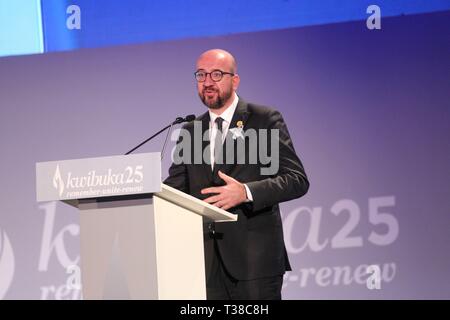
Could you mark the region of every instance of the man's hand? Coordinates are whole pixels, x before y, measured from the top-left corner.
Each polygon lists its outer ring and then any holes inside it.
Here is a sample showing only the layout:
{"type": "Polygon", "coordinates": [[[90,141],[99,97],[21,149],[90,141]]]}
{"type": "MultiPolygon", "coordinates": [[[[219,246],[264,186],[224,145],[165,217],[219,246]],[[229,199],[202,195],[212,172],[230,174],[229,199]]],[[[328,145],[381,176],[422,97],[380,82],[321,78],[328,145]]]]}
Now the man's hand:
{"type": "Polygon", "coordinates": [[[209,203],[224,210],[227,210],[244,202],[247,200],[246,190],[244,185],[235,179],[225,174],[218,170],[219,177],[225,181],[226,185],[219,187],[211,187],[200,190],[202,194],[216,194],[203,200],[209,203]]]}

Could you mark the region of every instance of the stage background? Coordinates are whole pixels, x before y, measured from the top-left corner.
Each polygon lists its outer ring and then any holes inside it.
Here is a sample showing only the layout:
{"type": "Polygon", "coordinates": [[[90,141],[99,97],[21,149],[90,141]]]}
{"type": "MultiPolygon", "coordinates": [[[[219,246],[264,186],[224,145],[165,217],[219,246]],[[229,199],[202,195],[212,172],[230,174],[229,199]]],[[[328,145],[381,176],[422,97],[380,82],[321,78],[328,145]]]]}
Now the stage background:
{"type": "MultiPolygon", "coordinates": [[[[360,21],[213,37],[104,48],[95,48],[0,59],[0,133],[2,190],[0,194],[0,299],[68,299],[81,297],[79,291],[66,289],[66,267],[79,261],[79,230],[77,210],[55,202],[37,204],[35,198],[35,163],[42,161],[104,156],[122,154],[179,115],[204,113],[206,109],[197,97],[193,75],[195,59],[204,50],[219,47],[231,51],[238,61],[241,84],[238,93],[246,100],[275,107],[282,112],[311,182],[310,192],[304,197],[282,205],[286,243],[294,270],[285,276],[284,299],[312,299],[449,298],[450,242],[450,146],[448,141],[450,134],[450,11],[426,14],[384,18],[382,30],[367,30],[365,21],[360,21]],[[366,285],[366,265],[380,265],[383,279],[380,290],[369,290],[366,285]]],[[[163,141],[163,136],[142,147],[141,152],[160,151],[163,141]]],[[[162,176],[167,176],[170,157],[166,157],[162,176]]]]}

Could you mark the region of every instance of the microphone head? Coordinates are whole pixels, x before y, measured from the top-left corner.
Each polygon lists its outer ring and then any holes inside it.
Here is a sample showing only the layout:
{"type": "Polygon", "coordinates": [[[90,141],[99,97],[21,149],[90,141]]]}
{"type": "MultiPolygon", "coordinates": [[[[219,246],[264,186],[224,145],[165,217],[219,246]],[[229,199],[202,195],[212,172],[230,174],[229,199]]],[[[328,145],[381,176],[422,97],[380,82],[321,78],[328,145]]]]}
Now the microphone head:
{"type": "Polygon", "coordinates": [[[181,117],[177,117],[175,121],[174,120],[173,125],[178,124],[185,122],[189,122],[195,120],[196,116],[192,114],[185,117],[186,118],[181,117]]]}
{"type": "Polygon", "coordinates": [[[173,123],[173,124],[177,124],[181,123],[185,121],[184,118],[180,117],[177,117],[173,123]]]}

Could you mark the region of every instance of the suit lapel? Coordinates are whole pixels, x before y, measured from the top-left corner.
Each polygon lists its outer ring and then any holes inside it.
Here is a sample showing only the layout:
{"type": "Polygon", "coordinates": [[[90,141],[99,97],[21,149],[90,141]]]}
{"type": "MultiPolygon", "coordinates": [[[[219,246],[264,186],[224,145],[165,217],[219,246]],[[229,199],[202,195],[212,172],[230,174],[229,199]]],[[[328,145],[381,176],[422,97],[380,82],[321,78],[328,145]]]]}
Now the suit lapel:
{"type": "MultiPolygon", "coordinates": [[[[218,176],[218,171],[220,170],[225,173],[228,174],[233,167],[235,166],[236,162],[236,155],[234,152],[234,158],[232,164],[226,164],[227,152],[232,152],[231,150],[227,150],[226,145],[226,140],[229,139],[233,141],[233,135],[231,129],[238,127],[238,123],[241,122],[245,131],[245,127],[249,115],[248,106],[246,102],[242,99],[240,97],[237,106],[228,129],[226,138],[222,146],[223,164],[214,165],[213,179],[218,176]]],[[[233,143],[232,146],[235,152],[235,143],[233,143]]]]}
{"type": "Polygon", "coordinates": [[[210,119],[209,112],[207,112],[201,116],[200,120],[202,121],[202,158],[203,160],[201,165],[202,169],[202,170],[210,182],[213,178],[211,167],[211,164],[206,163],[204,159],[210,159],[210,143],[209,139],[207,140],[203,140],[203,136],[204,136],[206,131],[209,130],[209,125],[210,119]],[[203,158],[204,155],[205,158],[203,158]]]}
{"type": "MultiPolygon", "coordinates": [[[[231,121],[229,128],[230,129],[235,128],[236,128],[239,121],[241,121],[245,128],[245,125],[248,118],[249,113],[247,104],[243,99],[239,98],[239,101],[234,114],[231,121]]],[[[230,133],[229,129],[228,132],[229,133],[230,133]]]]}

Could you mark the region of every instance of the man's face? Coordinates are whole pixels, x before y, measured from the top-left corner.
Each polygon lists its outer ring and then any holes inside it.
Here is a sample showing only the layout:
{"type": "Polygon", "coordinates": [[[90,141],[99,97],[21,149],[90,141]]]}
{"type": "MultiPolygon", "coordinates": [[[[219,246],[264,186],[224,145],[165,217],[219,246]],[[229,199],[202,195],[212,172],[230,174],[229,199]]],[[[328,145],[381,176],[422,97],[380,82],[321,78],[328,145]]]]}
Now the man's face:
{"type": "MultiPolygon", "coordinates": [[[[224,74],[221,80],[217,82],[213,81],[210,74],[208,74],[204,82],[197,82],[197,87],[199,96],[202,101],[208,108],[215,109],[219,109],[226,105],[231,103],[233,94],[237,87],[239,77],[228,74],[224,74]]],[[[217,70],[233,73],[233,71],[229,62],[225,57],[214,55],[201,56],[197,63],[197,71],[204,71],[208,73],[217,70]]]]}

